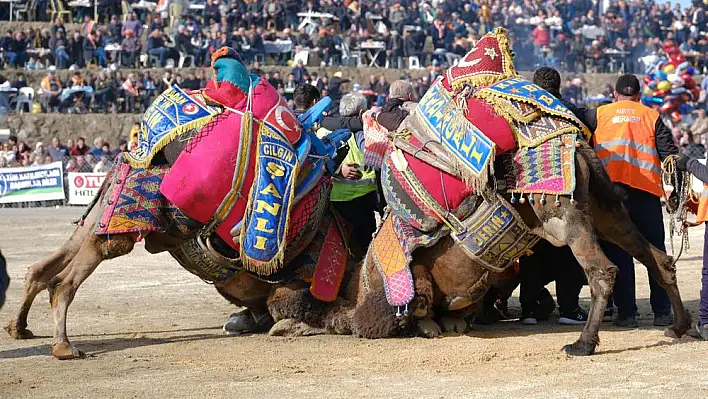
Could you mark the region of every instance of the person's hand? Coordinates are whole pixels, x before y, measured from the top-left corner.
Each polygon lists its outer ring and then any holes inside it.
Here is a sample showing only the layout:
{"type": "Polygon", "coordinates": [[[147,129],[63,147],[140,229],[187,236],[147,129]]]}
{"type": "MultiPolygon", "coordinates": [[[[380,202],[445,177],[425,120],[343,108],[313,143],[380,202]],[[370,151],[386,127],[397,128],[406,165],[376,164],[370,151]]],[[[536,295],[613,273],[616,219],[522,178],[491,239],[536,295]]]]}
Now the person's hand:
{"type": "Polygon", "coordinates": [[[341,170],[342,176],[346,178],[347,179],[357,180],[361,178],[362,174],[360,170],[358,165],[353,163],[349,163],[351,164],[343,164],[341,170]]]}
{"type": "Polygon", "coordinates": [[[684,153],[682,153],[679,158],[676,162],[676,166],[677,170],[682,171],[682,172],[687,171],[687,164],[691,157],[690,157],[684,153]]]}

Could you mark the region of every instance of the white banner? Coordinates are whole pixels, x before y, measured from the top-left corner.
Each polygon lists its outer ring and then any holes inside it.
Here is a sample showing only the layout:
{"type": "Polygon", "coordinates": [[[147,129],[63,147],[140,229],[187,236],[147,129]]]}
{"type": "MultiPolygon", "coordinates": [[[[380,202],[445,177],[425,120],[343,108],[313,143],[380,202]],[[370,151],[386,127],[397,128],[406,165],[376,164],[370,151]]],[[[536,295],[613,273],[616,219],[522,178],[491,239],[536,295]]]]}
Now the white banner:
{"type": "Polygon", "coordinates": [[[63,200],[64,198],[62,162],[55,162],[50,164],[25,167],[4,168],[0,169],[0,203],[9,203],[54,200],[63,200]]]}
{"type": "Polygon", "coordinates": [[[68,203],[72,205],[85,205],[90,204],[92,200],[99,190],[106,174],[104,173],[84,173],[70,172],[68,175],[68,185],[69,189],[68,198],[68,203]]]}

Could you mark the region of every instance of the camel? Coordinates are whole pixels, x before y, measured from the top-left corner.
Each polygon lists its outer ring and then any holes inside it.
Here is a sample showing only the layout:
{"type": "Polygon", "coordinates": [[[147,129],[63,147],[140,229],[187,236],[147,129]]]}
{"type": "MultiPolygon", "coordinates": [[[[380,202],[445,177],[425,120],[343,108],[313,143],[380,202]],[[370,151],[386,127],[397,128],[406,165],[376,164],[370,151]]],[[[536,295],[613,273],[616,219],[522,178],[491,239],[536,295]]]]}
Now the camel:
{"type": "MultiPolygon", "coordinates": [[[[561,206],[544,206],[516,203],[514,207],[535,234],[557,246],[569,245],[583,269],[589,282],[592,303],[587,322],[578,340],[562,348],[568,355],[583,356],[594,354],[599,341],[599,329],[607,302],[613,288],[617,267],[608,260],[599,246],[598,239],[606,240],[620,246],[645,265],[652,277],[656,279],[669,294],[675,318],[674,324],[666,328],[666,336],[677,338],[685,334],[691,326],[691,316],[685,309],[677,286],[675,264],[672,257],[652,246],[636,229],[623,206],[621,189],[613,186],[604,168],[591,147],[587,143],[579,142],[575,158],[577,184],[573,199],[561,198],[561,206]]],[[[443,329],[449,332],[464,332],[467,326],[465,317],[480,310],[484,295],[497,280],[499,275],[475,263],[448,235],[431,247],[415,250],[410,267],[415,281],[415,294],[410,317],[396,317],[394,308],[386,302],[381,276],[368,253],[344,296],[356,304],[352,307],[343,306],[337,311],[341,318],[350,322],[349,326],[339,329],[366,338],[384,338],[409,334],[412,327],[416,327],[418,333],[428,337],[438,336],[443,329]]],[[[272,330],[284,335],[300,335],[301,331],[313,332],[290,320],[279,320],[272,330]]]]}
{"type": "MultiPolygon", "coordinates": [[[[68,308],[80,286],[104,260],[116,258],[131,253],[138,239],[138,233],[113,235],[109,237],[93,235],[93,231],[99,217],[100,207],[95,205],[90,207],[83,222],[78,224],[70,238],[53,254],[30,267],[25,278],[24,291],[17,314],[4,328],[14,339],[30,339],[35,336],[27,327],[27,316],[36,295],[45,289],[49,290],[54,327],[54,338],[52,346],[52,355],[60,360],[80,358],[85,355],[69,341],[66,330],[68,308]]],[[[273,284],[263,281],[244,271],[238,271],[230,280],[214,283],[216,290],[231,303],[246,308],[230,319],[242,333],[266,331],[274,324],[269,314],[274,314],[282,318],[298,318],[309,321],[307,314],[317,307],[317,300],[309,294],[309,284],[299,280],[286,284],[273,284]]],[[[176,248],[183,240],[161,233],[151,233],[144,236],[145,246],[150,253],[157,253],[176,248]]],[[[338,322],[339,314],[332,320],[324,320],[333,333],[348,333],[346,323],[338,322]]],[[[112,172],[109,172],[98,194],[98,203],[109,191],[112,172]]],[[[342,301],[338,299],[332,306],[337,307],[342,301]]]]}

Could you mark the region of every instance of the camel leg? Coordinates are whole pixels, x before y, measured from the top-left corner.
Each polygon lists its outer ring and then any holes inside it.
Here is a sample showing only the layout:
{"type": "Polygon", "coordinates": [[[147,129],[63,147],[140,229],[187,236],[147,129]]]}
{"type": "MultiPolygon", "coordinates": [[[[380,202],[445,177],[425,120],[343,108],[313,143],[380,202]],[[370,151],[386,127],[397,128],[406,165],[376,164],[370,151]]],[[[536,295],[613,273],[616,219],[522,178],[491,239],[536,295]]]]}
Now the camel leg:
{"type": "Polygon", "coordinates": [[[591,293],[591,306],[587,321],[578,340],[574,344],[566,345],[563,349],[566,353],[576,356],[585,356],[593,354],[599,342],[599,330],[607,302],[614,286],[617,267],[606,257],[599,244],[592,224],[591,215],[580,206],[566,205],[566,207],[554,210],[547,207],[540,209],[536,208],[546,234],[568,245],[586,274],[591,293]]]}
{"type": "Polygon", "coordinates": [[[231,303],[238,306],[246,308],[230,315],[223,327],[224,332],[229,335],[237,335],[241,334],[261,332],[269,330],[273,324],[273,320],[268,311],[267,306],[267,299],[272,289],[272,285],[261,281],[244,272],[239,272],[229,280],[223,283],[216,283],[215,287],[219,293],[231,303]]]}
{"type": "Polygon", "coordinates": [[[72,301],[78,288],[95,270],[98,265],[104,260],[127,254],[132,250],[135,243],[135,237],[127,235],[117,235],[108,240],[102,237],[92,236],[83,241],[77,254],[68,266],[68,271],[64,273],[61,279],[56,278],[51,281],[51,299],[52,313],[55,325],[52,349],[52,355],[61,360],[78,358],[83,356],[82,352],[77,349],[69,342],[66,330],[66,319],[68,308],[72,301]]]}
{"type": "Polygon", "coordinates": [[[66,269],[69,264],[78,252],[82,242],[90,235],[99,211],[98,207],[94,207],[81,225],[77,227],[68,240],[53,254],[30,267],[25,277],[24,291],[20,302],[20,306],[15,318],[6,325],[5,329],[12,338],[19,339],[29,339],[34,337],[33,333],[27,329],[27,317],[36,295],[48,287],[50,280],[66,269]]]}
{"type": "Polygon", "coordinates": [[[642,263],[647,269],[651,277],[665,289],[670,299],[675,319],[674,324],[666,329],[667,336],[679,338],[691,328],[691,316],[686,310],[682,301],[677,283],[675,263],[673,258],[650,244],[631,222],[628,215],[624,209],[611,212],[604,212],[598,209],[593,209],[596,222],[595,227],[602,238],[617,245],[642,263]]]}
{"type": "Polygon", "coordinates": [[[303,336],[326,334],[351,334],[351,314],[353,310],[344,299],[338,298],[333,302],[327,303],[315,299],[311,294],[308,287],[300,281],[292,284],[278,286],[273,291],[268,300],[268,308],[273,318],[276,322],[269,332],[270,335],[303,336]]]}

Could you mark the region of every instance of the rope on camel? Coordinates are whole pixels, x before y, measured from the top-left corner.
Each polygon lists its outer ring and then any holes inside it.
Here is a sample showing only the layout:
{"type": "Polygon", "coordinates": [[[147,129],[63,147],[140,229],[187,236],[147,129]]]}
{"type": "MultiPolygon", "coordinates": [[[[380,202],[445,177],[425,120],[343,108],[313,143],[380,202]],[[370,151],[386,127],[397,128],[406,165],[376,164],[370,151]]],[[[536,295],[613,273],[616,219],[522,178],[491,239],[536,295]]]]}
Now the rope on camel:
{"type": "MultiPolygon", "coordinates": [[[[690,175],[686,172],[680,172],[676,166],[676,162],[680,159],[678,155],[670,155],[663,160],[662,165],[662,183],[665,185],[670,185],[674,186],[674,190],[678,195],[678,199],[679,203],[675,209],[670,209],[671,207],[667,205],[667,212],[669,215],[669,232],[671,249],[676,261],[681,257],[684,249],[690,249],[687,225],[688,210],[687,203],[691,200],[696,200],[695,195],[692,190],[690,175]],[[681,244],[678,254],[675,252],[673,240],[674,235],[680,235],[681,239],[681,244]],[[676,187],[679,181],[681,182],[680,187],[676,187]]],[[[669,201],[663,189],[665,202],[669,205],[669,201]]]]}

